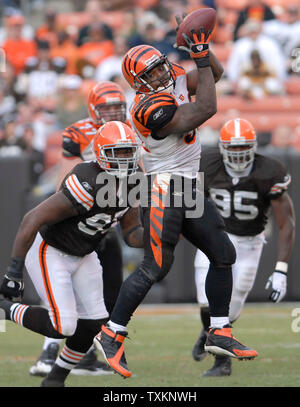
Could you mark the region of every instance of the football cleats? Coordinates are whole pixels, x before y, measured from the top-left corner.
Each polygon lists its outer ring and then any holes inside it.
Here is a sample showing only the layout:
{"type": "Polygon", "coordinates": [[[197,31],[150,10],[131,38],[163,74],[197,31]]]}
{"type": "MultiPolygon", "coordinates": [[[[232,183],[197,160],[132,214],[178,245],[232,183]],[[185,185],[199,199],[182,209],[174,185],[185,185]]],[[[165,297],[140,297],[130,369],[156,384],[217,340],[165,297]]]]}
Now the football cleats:
{"type": "Polygon", "coordinates": [[[94,151],[98,162],[101,168],[105,170],[108,173],[117,176],[119,179],[134,174],[138,167],[139,154],[138,153],[138,147],[133,130],[124,123],[116,121],[111,121],[100,127],[94,139],[94,151]]]}
{"type": "Polygon", "coordinates": [[[236,118],[226,122],[221,129],[219,146],[223,159],[224,164],[233,170],[238,172],[243,171],[249,167],[253,162],[257,144],[255,130],[251,123],[244,119],[236,118]]]}
{"type": "Polygon", "coordinates": [[[163,55],[160,51],[153,47],[148,45],[140,45],[130,49],[124,57],[122,64],[122,71],[125,78],[132,88],[139,93],[154,93],[162,91],[167,91],[171,92],[174,86],[176,77],[175,71],[165,55],[163,55]],[[159,70],[155,76],[151,76],[151,72],[155,67],[159,70]]]}
{"type": "Polygon", "coordinates": [[[88,106],[90,117],[94,120],[95,124],[99,126],[105,124],[106,122],[116,120],[124,122],[126,121],[126,101],[124,93],[120,86],[113,82],[107,81],[96,84],[92,89],[89,94],[88,101],[88,106]]]}

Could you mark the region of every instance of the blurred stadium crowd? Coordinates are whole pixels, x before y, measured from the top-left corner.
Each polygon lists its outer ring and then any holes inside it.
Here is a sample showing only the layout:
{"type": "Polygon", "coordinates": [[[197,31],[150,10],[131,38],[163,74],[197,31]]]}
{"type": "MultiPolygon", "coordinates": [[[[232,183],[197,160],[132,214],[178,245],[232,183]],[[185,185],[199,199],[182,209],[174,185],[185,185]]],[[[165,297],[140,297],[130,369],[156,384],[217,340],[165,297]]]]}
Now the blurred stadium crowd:
{"type": "Polygon", "coordinates": [[[202,0],[64,0],[64,10],[57,6],[60,2],[40,0],[4,0],[1,7],[0,46],[5,54],[5,66],[0,68],[0,157],[27,153],[32,159],[34,183],[39,176],[56,165],[61,157],[61,130],[80,119],[88,116],[86,101],[88,92],[97,81],[111,80],[120,84],[126,92],[129,105],[133,97],[132,91],[122,76],[121,65],[123,56],[130,47],[144,43],[152,45],[168,56],[170,61],[180,63],[188,70],[195,67],[188,54],[173,48],[176,38],[176,14],[188,13],[201,7],[214,7],[217,11],[218,21],[213,33],[212,50],[224,65],[225,73],[217,85],[218,99],[218,113],[202,127],[202,141],[205,146],[217,143],[218,130],[224,121],[233,117],[240,116],[250,120],[257,129],[260,147],[270,151],[281,148],[297,155],[300,151],[300,0],[202,0]]]}

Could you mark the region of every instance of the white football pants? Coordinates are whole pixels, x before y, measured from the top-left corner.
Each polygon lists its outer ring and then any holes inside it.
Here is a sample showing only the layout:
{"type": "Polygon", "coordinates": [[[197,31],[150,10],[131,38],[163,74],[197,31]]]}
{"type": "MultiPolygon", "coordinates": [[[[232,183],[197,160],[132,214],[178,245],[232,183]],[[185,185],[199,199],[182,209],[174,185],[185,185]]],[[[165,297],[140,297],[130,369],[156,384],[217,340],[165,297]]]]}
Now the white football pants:
{"type": "Polygon", "coordinates": [[[75,332],[78,319],[103,319],[109,316],[105,306],[103,295],[103,291],[102,268],[95,252],[83,257],[78,257],[67,254],[47,244],[38,233],[26,257],[25,264],[28,273],[40,298],[49,311],[49,316],[55,329],[63,335],[70,336],[75,332]]]}
{"type": "MultiPolygon", "coordinates": [[[[231,234],[227,234],[234,245],[236,250],[236,262],[232,267],[233,283],[233,287],[229,313],[229,318],[232,323],[234,321],[239,317],[247,297],[254,284],[265,239],[264,231],[260,234],[255,236],[238,236],[231,234]]],[[[209,261],[205,254],[199,250],[197,250],[194,263],[195,269],[195,278],[197,294],[197,300],[200,306],[208,306],[208,301],[205,292],[205,281],[209,266],[209,261]]]]}

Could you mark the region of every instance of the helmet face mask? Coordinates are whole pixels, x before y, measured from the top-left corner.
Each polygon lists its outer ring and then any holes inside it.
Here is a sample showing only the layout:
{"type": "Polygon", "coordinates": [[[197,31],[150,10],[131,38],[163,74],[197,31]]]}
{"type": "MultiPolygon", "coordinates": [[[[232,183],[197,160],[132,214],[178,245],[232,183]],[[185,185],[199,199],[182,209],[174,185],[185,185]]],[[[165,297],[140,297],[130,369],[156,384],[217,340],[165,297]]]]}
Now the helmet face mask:
{"type": "Polygon", "coordinates": [[[176,75],[172,66],[165,55],[161,54],[158,50],[151,46],[143,45],[135,47],[128,51],[123,60],[122,67],[123,75],[132,88],[139,93],[155,93],[163,91],[171,92],[175,84],[176,75]],[[154,71],[156,75],[152,75],[154,71]]]}
{"type": "Polygon", "coordinates": [[[154,93],[162,91],[171,91],[174,86],[174,81],[171,70],[174,69],[170,65],[166,60],[162,60],[149,68],[143,73],[138,76],[139,80],[145,83],[145,86],[149,89],[150,93],[154,93]],[[153,76],[153,72],[157,72],[157,75],[153,76]]]}
{"type": "Polygon", "coordinates": [[[105,170],[108,174],[113,175],[119,178],[123,178],[132,175],[134,175],[137,169],[139,157],[138,156],[138,147],[129,143],[128,144],[124,143],[125,144],[113,145],[106,145],[100,147],[99,162],[101,168],[105,170]]]}
{"type": "Polygon", "coordinates": [[[123,178],[132,175],[137,171],[139,160],[139,149],[132,129],[124,123],[116,121],[111,121],[100,127],[94,139],[94,151],[99,165],[105,172],[119,178],[123,178]]]}
{"type": "Polygon", "coordinates": [[[109,121],[120,121],[125,122],[126,120],[126,105],[125,103],[115,102],[116,103],[110,102],[112,103],[100,104],[99,104],[94,107],[94,111],[97,118],[94,120],[97,125],[102,125],[109,121]]]}
{"type": "Polygon", "coordinates": [[[223,159],[224,164],[233,171],[240,172],[244,171],[250,167],[254,161],[257,143],[255,130],[251,124],[247,120],[238,118],[236,119],[230,120],[221,128],[219,146],[223,159]]]}
{"type": "Polygon", "coordinates": [[[119,121],[126,122],[126,102],[125,95],[123,91],[120,86],[113,82],[105,81],[106,82],[101,82],[94,87],[89,94],[88,103],[89,112],[90,116],[96,125],[100,126],[104,124],[109,121],[119,121]]]}
{"type": "Polygon", "coordinates": [[[227,145],[224,143],[220,143],[220,150],[223,157],[223,163],[233,170],[239,172],[246,170],[252,163],[254,159],[254,155],[256,150],[256,143],[251,145],[249,144],[244,144],[245,149],[236,149],[236,147],[240,147],[242,145],[232,145],[234,144],[227,145]]]}

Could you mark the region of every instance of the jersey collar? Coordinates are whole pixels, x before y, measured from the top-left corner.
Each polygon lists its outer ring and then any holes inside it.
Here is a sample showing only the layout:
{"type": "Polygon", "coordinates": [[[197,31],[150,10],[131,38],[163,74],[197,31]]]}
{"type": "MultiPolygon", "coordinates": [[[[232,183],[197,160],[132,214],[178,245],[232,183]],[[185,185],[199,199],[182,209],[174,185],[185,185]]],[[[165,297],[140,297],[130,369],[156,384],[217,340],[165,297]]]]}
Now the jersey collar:
{"type": "Polygon", "coordinates": [[[240,178],[249,176],[249,175],[251,172],[253,167],[253,163],[251,163],[251,165],[243,171],[235,171],[230,168],[224,163],[225,169],[228,175],[232,178],[240,178]]]}

